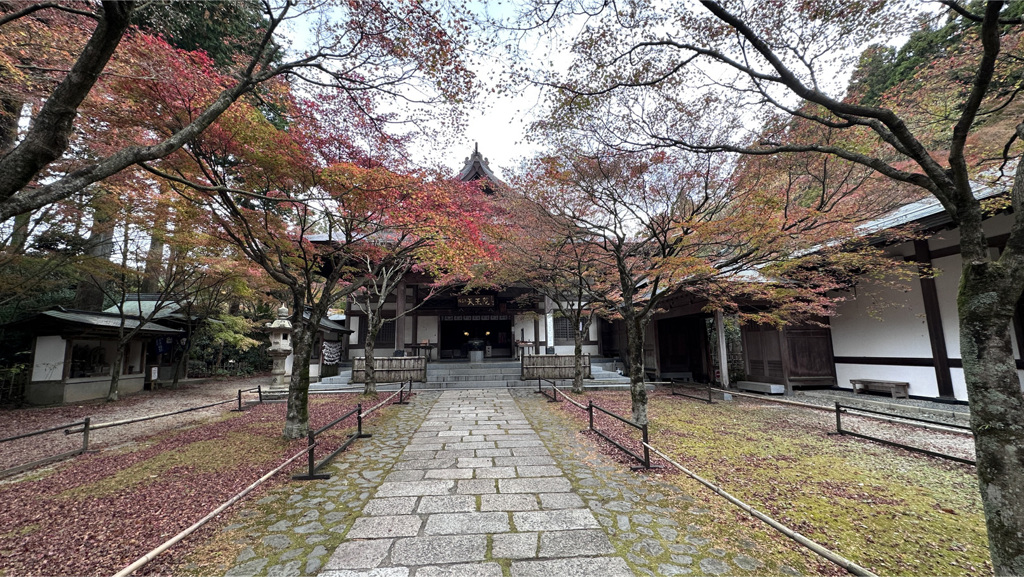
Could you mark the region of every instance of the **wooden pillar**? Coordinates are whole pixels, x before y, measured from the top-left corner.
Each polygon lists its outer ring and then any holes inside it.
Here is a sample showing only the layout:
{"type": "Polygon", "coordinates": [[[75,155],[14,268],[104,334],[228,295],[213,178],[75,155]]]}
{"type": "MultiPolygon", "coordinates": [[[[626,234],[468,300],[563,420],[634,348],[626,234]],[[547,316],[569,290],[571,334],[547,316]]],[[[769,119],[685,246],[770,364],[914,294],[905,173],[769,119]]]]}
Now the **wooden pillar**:
{"type": "Polygon", "coordinates": [[[407,285],[404,279],[398,283],[396,291],[396,300],[395,341],[395,349],[404,351],[405,347],[405,318],[407,285]]]}
{"type": "Polygon", "coordinates": [[[777,331],[779,347],[780,360],[782,368],[783,378],[785,389],[785,394],[789,396],[793,395],[792,384],[790,378],[790,359],[787,335],[784,327],[780,327],[777,331]]]}
{"type": "MultiPolygon", "coordinates": [[[[952,382],[948,355],[940,313],[938,297],[934,277],[919,277],[924,305],[927,326],[938,387],[939,397],[955,398],[952,382]]],[[[927,240],[914,240],[915,258],[921,272],[931,265],[931,255],[927,240]]]]}
{"type": "MultiPolygon", "coordinates": [[[[63,339],[65,346],[64,362],[62,372],[62,382],[66,383],[70,376],[72,364],[73,340],[69,338],[70,339],[63,339]]],[[[38,336],[33,339],[33,346],[34,348],[39,337],[38,336]]],[[[35,355],[33,353],[33,359],[35,359],[35,355]]]]}
{"type": "Polygon", "coordinates": [[[718,341],[718,351],[721,383],[724,388],[729,388],[730,382],[728,368],[728,359],[727,342],[725,332],[724,318],[721,310],[716,310],[714,319],[718,341]]]}

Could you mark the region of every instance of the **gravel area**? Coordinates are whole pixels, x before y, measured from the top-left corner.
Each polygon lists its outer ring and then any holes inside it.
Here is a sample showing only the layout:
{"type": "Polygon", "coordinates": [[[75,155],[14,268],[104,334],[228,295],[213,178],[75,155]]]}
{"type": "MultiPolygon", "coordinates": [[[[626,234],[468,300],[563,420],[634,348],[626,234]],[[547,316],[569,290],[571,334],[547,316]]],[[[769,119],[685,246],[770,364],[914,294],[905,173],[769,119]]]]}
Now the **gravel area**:
{"type": "MultiPolygon", "coordinates": [[[[0,422],[0,438],[7,438],[26,433],[79,422],[88,417],[96,424],[170,412],[236,398],[238,390],[268,384],[269,376],[179,383],[178,389],[162,389],[155,391],[146,391],[123,397],[120,401],[112,403],[101,401],[53,407],[4,410],[0,422]]],[[[90,449],[108,448],[131,443],[136,438],[179,428],[224,412],[238,406],[228,403],[222,405],[142,422],[93,431],[90,435],[90,449]]],[[[66,435],[59,430],[28,438],[4,443],[0,452],[0,469],[5,469],[80,448],[82,443],[81,435],[66,435]]]]}
{"type": "Polygon", "coordinates": [[[970,411],[968,405],[956,403],[947,403],[918,399],[893,398],[889,395],[866,393],[855,394],[849,390],[817,390],[797,391],[794,396],[794,400],[815,404],[833,406],[837,401],[843,404],[853,404],[862,403],[873,405],[880,403],[887,406],[886,410],[896,412],[905,411],[909,414],[916,414],[915,409],[922,409],[926,412],[942,420],[942,413],[955,415],[946,419],[956,418],[958,422],[969,419],[970,411]]]}

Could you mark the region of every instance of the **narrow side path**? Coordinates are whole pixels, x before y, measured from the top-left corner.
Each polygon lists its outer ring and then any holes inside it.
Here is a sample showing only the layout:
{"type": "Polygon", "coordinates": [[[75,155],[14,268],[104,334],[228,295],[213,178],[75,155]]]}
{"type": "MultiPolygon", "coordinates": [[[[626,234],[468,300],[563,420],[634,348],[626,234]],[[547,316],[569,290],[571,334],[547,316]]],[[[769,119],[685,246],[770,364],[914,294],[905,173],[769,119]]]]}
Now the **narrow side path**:
{"type": "Polygon", "coordinates": [[[540,577],[555,576],[621,577],[633,575],[589,508],[583,503],[507,390],[470,390],[443,392],[393,466],[320,573],[322,577],[437,577],[442,576],[493,577],[540,577]]]}

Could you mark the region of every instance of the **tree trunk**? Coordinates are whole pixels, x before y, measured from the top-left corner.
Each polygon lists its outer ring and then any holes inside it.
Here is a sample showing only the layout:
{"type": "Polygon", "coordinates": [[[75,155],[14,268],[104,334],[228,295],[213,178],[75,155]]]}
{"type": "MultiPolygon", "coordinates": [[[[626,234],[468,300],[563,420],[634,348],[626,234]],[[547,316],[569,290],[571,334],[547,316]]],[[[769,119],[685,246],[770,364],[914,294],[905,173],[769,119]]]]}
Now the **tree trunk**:
{"type": "MultiPolygon", "coordinates": [[[[316,331],[311,322],[303,320],[294,324],[292,339],[294,362],[289,385],[286,420],[283,432],[283,438],[291,440],[305,437],[308,432],[308,392],[310,380],[309,369],[311,347],[316,331]]],[[[301,311],[297,316],[302,319],[301,311]]]]}
{"type": "Polygon", "coordinates": [[[583,377],[582,354],[582,338],[577,330],[574,340],[574,374],[572,387],[572,391],[577,394],[583,393],[583,377]]]}
{"type": "MultiPolygon", "coordinates": [[[[101,188],[97,193],[93,204],[96,206],[89,238],[86,243],[86,254],[92,259],[97,262],[109,261],[113,253],[114,245],[113,234],[116,223],[112,215],[104,206],[102,197],[106,194],[101,188]]],[[[104,279],[93,275],[83,274],[78,283],[73,306],[78,309],[100,311],[103,307],[105,294],[103,289],[104,279]]]]}
{"type": "Polygon", "coordinates": [[[186,379],[188,378],[187,373],[188,361],[193,345],[193,340],[191,337],[193,331],[190,326],[189,335],[186,344],[186,348],[182,352],[182,354],[175,364],[171,388],[176,389],[180,378],[184,375],[186,379]]]}
{"type": "Polygon", "coordinates": [[[155,220],[151,234],[150,244],[146,257],[144,273],[140,289],[144,293],[153,293],[159,291],[164,264],[164,252],[168,221],[166,214],[162,213],[155,220]]]}
{"type": "Polygon", "coordinates": [[[119,400],[119,381],[121,374],[121,369],[124,359],[127,342],[119,341],[116,351],[115,358],[111,364],[111,379],[107,397],[107,401],[115,401],[119,400]]]}
{"type": "Polygon", "coordinates": [[[1000,271],[991,263],[964,264],[958,299],[961,353],[971,409],[971,425],[974,432],[978,479],[985,513],[990,552],[995,575],[1024,575],[1024,399],[1012,349],[1010,329],[1014,305],[1020,297],[1021,289],[1010,280],[1011,276],[1000,271]]]}
{"type": "Polygon", "coordinates": [[[171,388],[173,389],[177,389],[180,377],[187,372],[188,353],[186,350],[175,364],[173,374],[171,388]]]}
{"type": "Polygon", "coordinates": [[[375,356],[375,340],[381,326],[381,323],[372,315],[368,315],[368,322],[364,353],[365,379],[364,394],[368,395],[372,395],[376,394],[375,356]]]}
{"type": "Polygon", "coordinates": [[[648,398],[645,384],[644,359],[644,323],[630,314],[623,316],[627,329],[627,345],[629,361],[629,371],[633,421],[640,425],[647,424],[647,402],[648,398]]]}
{"type": "Polygon", "coordinates": [[[582,394],[584,390],[583,379],[582,350],[584,337],[589,331],[589,320],[587,321],[577,318],[574,333],[574,373],[572,391],[577,394],[582,394]]]}
{"type": "Polygon", "coordinates": [[[8,246],[11,254],[18,254],[23,252],[28,241],[30,224],[33,213],[31,210],[30,212],[19,214],[14,219],[14,227],[11,236],[10,243],[8,246]]]}

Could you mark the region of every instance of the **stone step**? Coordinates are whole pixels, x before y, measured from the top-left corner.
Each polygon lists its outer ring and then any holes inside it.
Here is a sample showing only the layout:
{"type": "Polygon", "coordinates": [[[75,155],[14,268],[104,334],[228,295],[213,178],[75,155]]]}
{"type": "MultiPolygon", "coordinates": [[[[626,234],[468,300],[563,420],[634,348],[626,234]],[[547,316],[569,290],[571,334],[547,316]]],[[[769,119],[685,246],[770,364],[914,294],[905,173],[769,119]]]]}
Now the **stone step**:
{"type": "Polygon", "coordinates": [[[437,369],[428,367],[427,372],[427,376],[462,376],[501,375],[518,375],[522,373],[520,367],[500,368],[492,368],[454,369],[437,369]]]}
{"type": "Polygon", "coordinates": [[[771,394],[785,394],[785,386],[780,384],[775,384],[750,381],[740,381],[736,383],[736,388],[740,390],[771,394]]]}
{"type": "MultiPolygon", "coordinates": [[[[427,381],[433,383],[460,383],[464,385],[468,383],[490,381],[502,382],[507,381],[518,381],[521,373],[521,368],[518,363],[504,362],[452,364],[432,363],[427,366],[427,381]]],[[[592,367],[592,379],[587,380],[601,383],[605,385],[620,385],[629,383],[628,377],[621,375],[616,371],[605,370],[600,367],[592,367]]],[[[351,370],[344,370],[338,375],[321,379],[316,385],[322,385],[331,387],[346,386],[351,383],[351,370]]],[[[311,384],[311,390],[315,390],[311,384]]]]}
{"type": "MultiPolygon", "coordinates": [[[[446,381],[430,381],[423,383],[413,383],[413,390],[422,389],[469,389],[492,388],[536,388],[537,380],[506,379],[502,380],[490,380],[446,381]]],[[[323,381],[316,383],[311,383],[309,391],[312,393],[360,391],[362,385],[358,383],[329,383],[323,381]]],[[[584,381],[584,388],[590,390],[628,388],[630,384],[628,378],[621,377],[617,379],[607,379],[603,380],[589,379],[584,381]]],[[[398,384],[377,384],[378,391],[398,391],[398,384]]],[[[560,388],[567,388],[571,386],[569,380],[559,381],[560,388]]],[[[649,389],[654,390],[652,385],[649,389]]]]}

